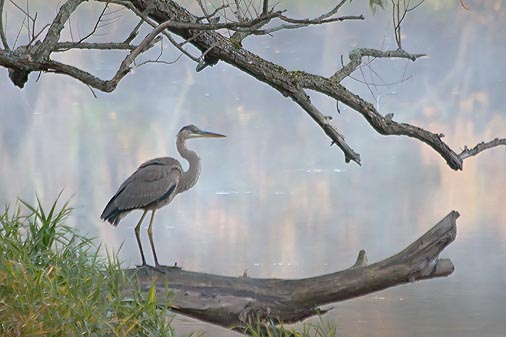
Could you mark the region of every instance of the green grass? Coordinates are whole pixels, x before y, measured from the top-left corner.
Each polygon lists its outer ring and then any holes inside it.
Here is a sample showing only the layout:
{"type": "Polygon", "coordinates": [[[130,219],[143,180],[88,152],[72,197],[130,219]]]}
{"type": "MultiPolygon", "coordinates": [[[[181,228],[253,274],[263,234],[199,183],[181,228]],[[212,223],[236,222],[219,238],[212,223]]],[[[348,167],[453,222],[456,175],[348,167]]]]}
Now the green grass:
{"type": "Polygon", "coordinates": [[[269,324],[262,324],[256,323],[248,325],[245,330],[245,333],[253,337],[334,337],[338,336],[337,328],[333,323],[326,321],[319,315],[319,321],[316,323],[303,323],[301,332],[293,328],[287,328],[281,324],[280,326],[269,324]]]}
{"type": "MultiPolygon", "coordinates": [[[[170,317],[166,308],[158,308],[155,302],[154,287],[144,298],[139,291],[129,292],[128,300],[125,296],[127,289],[131,289],[133,280],[128,279],[123,272],[116,256],[101,258],[95,245],[90,240],[78,235],[73,229],[67,227],[63,224],[71,211],[67,202],[59,209],[56,200],[46,212],[38,199],[36,205],[32,206],[25,202],[18,202],[14,210],[7,207],[0,217],[0,336],[174,336],[174,332],[170,326],[170,317]]],[[[138,289],[135,283],[133,288],[138,289]]]]}
{"type": "MultiPolygon", "coordinates": [[[[58,208],[58,199],[46,210],[37,198],[35,206],[20,200],[13,209],[6,207],[0,215],[0,336],[148,336],[153,337],[176,336],[170,324],[173,316],[169,309],[169,298],[157,305],[154,284],[146,294],[142,294],[136,281],[126,276],[116,255],[103,258],[94,242],[76,233],[74,229],[65,226],[65,222],[71,212],[68,202],[58,208]]],[[[254,337],[336,337],[336,328],[321,321],[317,324],[304,324],[301,332],[281,327],[252,324],[244,329],[245,333],[254,337]]]]}

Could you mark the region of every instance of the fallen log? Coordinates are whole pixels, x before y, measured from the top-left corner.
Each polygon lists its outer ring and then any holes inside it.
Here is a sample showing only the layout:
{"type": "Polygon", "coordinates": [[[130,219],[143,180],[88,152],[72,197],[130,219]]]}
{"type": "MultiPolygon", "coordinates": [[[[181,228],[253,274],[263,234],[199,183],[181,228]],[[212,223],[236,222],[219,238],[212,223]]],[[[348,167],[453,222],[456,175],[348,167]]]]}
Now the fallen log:
{"type": "Polygon", "coordinates": [[[229,277],[188,271],[172,267],[155,268],[149,267],[130,269],[126,271],[137,280],[142,290],[147,293],[154,281],[158,301],[165,301],[169,299],[171,308],[174,312],[190,316],[214,324],[234,329],[243,328],[248,322],[268,319],[272,322],[293,323],[323,312],[319,307],[323,305],[362,296],[380,290],[406,283],[421,280],[449,276],[455,269],[450,259],[440,259],[439,254],[456,238],[456,220],[459,216],[458,212],[452,211],[431,229],[399,253],[368,266],[365,252],[361,250],[355,264],[348,269],[325,275],[301,279],[266,279],[243,277],[229,277]]]}

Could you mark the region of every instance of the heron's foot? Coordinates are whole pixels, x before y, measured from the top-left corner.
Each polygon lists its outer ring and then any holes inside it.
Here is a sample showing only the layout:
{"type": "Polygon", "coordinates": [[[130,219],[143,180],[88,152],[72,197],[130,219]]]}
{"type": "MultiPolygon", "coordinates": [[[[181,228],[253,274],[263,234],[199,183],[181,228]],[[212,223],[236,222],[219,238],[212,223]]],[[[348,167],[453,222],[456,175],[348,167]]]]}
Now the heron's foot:
{"type": "Polygon", "coordinates": [[[134,266],[139,269],[143,268],[147,268],[152,267],[146,263],[142,263],[144,264],[136,265],[134,266]]]}
{"type": "Polygon", "coordinates": [[[173,266],[162,265],[158,263],[155,263],[155,267],[153,268],[168,269],[176,269],[180,270],[183,268],[179,266],[178,267],[177,262],[175,262],[173,266]]]}

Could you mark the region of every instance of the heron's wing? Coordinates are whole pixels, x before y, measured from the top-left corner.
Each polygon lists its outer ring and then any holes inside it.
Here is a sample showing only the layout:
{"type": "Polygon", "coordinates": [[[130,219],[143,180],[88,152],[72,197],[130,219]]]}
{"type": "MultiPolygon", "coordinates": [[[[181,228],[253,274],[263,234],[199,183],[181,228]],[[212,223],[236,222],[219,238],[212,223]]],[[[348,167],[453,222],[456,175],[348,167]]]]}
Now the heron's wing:
{"type": "MultiPolygon", "coordinates": [[[[175,195],[182,171],[180,164],[176,161],[159,160],[155,159],[147,162],[143,164],[122,184],[114,197],[113,196],[115,206],[120,210],[128,210],[147,207],[155,203],[163,201],[170,201],[175,195]]],[[[167,160],[172,158],[163,158],[167,160]]]]}

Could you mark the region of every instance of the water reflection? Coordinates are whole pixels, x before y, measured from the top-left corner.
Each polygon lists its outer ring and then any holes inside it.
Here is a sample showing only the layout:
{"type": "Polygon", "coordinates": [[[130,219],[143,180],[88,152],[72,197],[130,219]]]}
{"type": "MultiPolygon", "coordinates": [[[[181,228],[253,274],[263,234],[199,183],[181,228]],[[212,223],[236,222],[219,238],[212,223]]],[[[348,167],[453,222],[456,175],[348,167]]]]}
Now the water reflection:
{"type": "MultiPolygon", "coordinates": [[[[74,215],[71,222],[83,232],[98,237],[110,249],[117,249],[124,243],[120,256],[129,264],[139,263],[133,228],[141,214],[135,211],[116,229],[98,221],[101,210],[118,185],[144,160],[166,154],[176,157],[175,136],[181,126],[190,123],[228,135],[221,144],[189,143],[202,156],[202,178],[192,190],[176,198],[172,204],[157,213],[156,234],[160,258],[166,264],[176,261],[187,269],[240,276],[246,268],[251,277],[305,277],[350,267],[360,249],[366,249],[372,262],[395,253],[432,226],[453,208],[460,211],[458,240],[444,253],[454,261],[457,270],[450,278],[407,285],[336,305],[327,317],[335,320],[344,336],[503,336],[506,326],[504,319],[506,276],[506,208],[503,201],[506,184],[506,150],[497,149],[466,160],[464,172],[453,172],[428,146],[404,137],[379,137],[355,112],[341,108],[339,115],[334,102],[313,93],[314,103],[329,115],[363,159],[363,167],[344,164],[341,154],[299,108],[270,88],[222,63],[195,74],[195,65],[182,59],[175,66],[149,65],[135,70],[112,95],[99,93],[95,100],[87,87],[61,76],[43,75],[37,84],[33,77],[22,92],[9,83],[5,69],[0,71],[0,91],[4,97],[1,113],[0,203],[12,201],[19,196],[30,201],[36,191],[49,204],[63,188],[65,197],[73,196],[74,215]]],[[[472,12],[455,9],[455,2],[428,1],[407,23],[405,46],[409,51],[429,53],[430,58],[411,62],[375,60],[371,65],[384,82],[398,82],[405,72],[411,78],[396,86],[377,87],[374,98],[363,84],[348,79],[347,86],[375,103],[381,93],[380,111],[394,114],[395,120],[412,123],[446,135],[445,139],[454,149],[506,134],[506,116],[504,100],[506,65],[498,61],[506,52],[504,41],[506,6],[502,1],[467,1],[472,12]]],[[[340,65],[339,56],[358,46],[393,47],[387,12],[371,16],[366,6],[353,2],[348,14],[366,13],[367,22],[331,25],[245,41],[247,46],[264,57],[292,68],[328,75],[340,65]]],[[[105,54],[80,52],[65,56],[107,77],[122,54],[104,58],[105,54]]],[[[317,6],[295,1],[288,4],[301,17],[321,9],[317,6]]],[[[379,78],[364,69],[365,78],[379,78]]]]}

